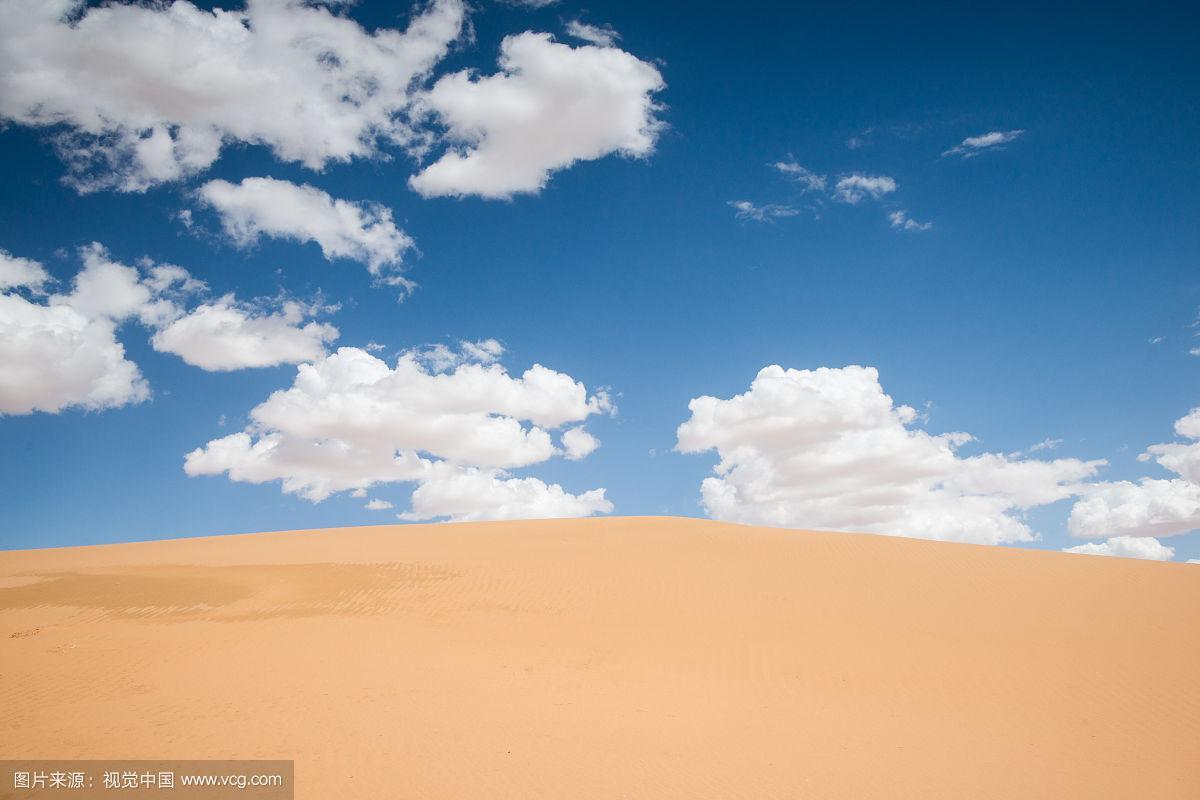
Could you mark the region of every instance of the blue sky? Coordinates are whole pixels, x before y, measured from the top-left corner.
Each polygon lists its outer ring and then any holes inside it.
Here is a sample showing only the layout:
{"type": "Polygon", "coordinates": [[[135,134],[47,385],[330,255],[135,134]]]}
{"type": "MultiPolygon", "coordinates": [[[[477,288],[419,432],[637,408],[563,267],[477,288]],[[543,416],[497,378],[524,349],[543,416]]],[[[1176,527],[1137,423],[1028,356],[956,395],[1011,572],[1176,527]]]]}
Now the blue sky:
{"type": "MultiPolygon", "coordinates": [[[[1042,538],[955,536],[900,514],[878,516],[881,531],[1057,548],[1154,533],[1177,561],[1200,557],[1192,450],[1138,459],[1153,445],[1194,446],[1181,422],[1197,404],[1200,231],[1196,34],[1175,5],[1056,15],[1039,6],[1010,5],[980,14],[949,6],[830,8],[560,2],[539,9],[483,2],[469,13],[469,28],[408,92],[417,99],[443,76],[469,69],[491,77],[504,37],[540,31],[573,48],[618,51],[662,76],[661,91],[628,90],[650,103],[649,147],[634,155],[605,144],[550,172],[542,189],[497,199],[451,186],[447,196],[422,196],[408,181],[449,149],[481,145],[447,138],[447,105],[420,124],[431,145],[419,158],[392,142],[314,170],[268,144],[231,140],[204,167],[130,191],[111,186],[83,193],[65,177],[64,136],[83,129],[82,99],[64,94],[56,125],[34,117],[28,106],[45,87],[22,82],[21,50],[0,42],[5,86],[0,249],[37,262],[57,281],[46,292],[66,294],[82,265],[80,249],[99,241],[114,264],[177,264],[209,286],[208,300],[234,291],[241,302],[338,306],[315,317],[341,333],[325,347],[365,348],[389,365],[410,349],[496,339],[505,350],[497,363],[515,378],[536,362],[610,396],[617,408],[547,427],[554,438],[579,421],[602,445],[584,458],[550,457],[488,474],[500,481],[530,477],[575,496],[602,487],[614,514],[676,514],[788,525],[874,529],[860,493],[822,482],[862,419],[812,417],[805,391],[833,404],[853,375],[835,371],[807,389],[804,376],[783,377],[800,393],[763,412],[798,437],[763,445],[734,405],[696,422],[695,453],[678,452],[676,429],[691,417],[690,399],[745,394],[761,368],[874,367],[883,393],[918,412],[903,431],[969,432],[975,440],[951,445],[904,439],[904,469],[899,496],[959,486],[933,510],[1010,492],[992,472],[964,490],[960,463],[985,453],[1067,461],[1048,502],[1019,499],[979,517],[1015,519],[1042,538]],[[201,186],[261,177],[311,186],[337,199],[381,204],[416,247],[403,254],[403,276],[417,285],[403,300],[353,258],[326,258],[318,244],[266,233],[239,245],[217,208],[198,199],[201,186]],[[752,501],[753,480],[714,476],[740,493],[731,507],[702,502],[701,482],[741,444],[733,464],[770,471],[769,500],[752,501]],[[891,177],[895,189],[851,203],[837,199],[840,179],[891,177]],[[568,36],[570,21],[610,26],[621,36],[608,46],[568,36]],[[802,470],[790,461],[820,429],[832,436],[802,470]],[[826,183],[811,191],[771,164],[799,164],[826,183]],[[966,138],[1013,131],[1010,142],[947,153],[966,138]],[[1067,532],[1073,507],[1093,497],[1088,527],[1067,532]],[[1163,507],[1128,518],[1157,489],[1172,495],[1163,507]],[[905,231],[888,221],[896,211],[930,229],[905,231]],[[738,200],[781,215],[737,214],[738,200]],[[939,464],[925,483],[925,455],[939,464]]],[[[131,318],[118,322],[116,337],[149,386],[150,398],[106,408],[17,411],[0,417],[0,547],[17,548],[397,521],[417,481],[375,482],[366,493],[394,507],[371,511],[347,489],[313,503],[279,485],[184,473],[184,455],[252,424],[251,409],[294,382],[297,364],[209,372],[150,345],[154,329],[131,318]]],[[[364,1],[336,11],[370,31],[407,25],[394,4],[364,1]]],[[[898,429],[887,407],[866,429],[894,439],[898,429]]],[[[593,135],[584,123],[562,133],[567,152],[593,135]]],[[[850,469],[868,481],[880,464],[850,460],[850,469]]],[[[132,81],[157,79],[150,55],[132,81]]],[[[29,3],[7,2],[4,11],[33,18],[29,3]]],[[[31,304],[52,302],[26,289],[11,290],[31,304]]],[[[206,299],[180,297],[180,314],[206,299]]],[[[496,469],[469,459],[454,468],[496,469]]],[[[597,119],[615,117],[600,99],[597,119]]]]}

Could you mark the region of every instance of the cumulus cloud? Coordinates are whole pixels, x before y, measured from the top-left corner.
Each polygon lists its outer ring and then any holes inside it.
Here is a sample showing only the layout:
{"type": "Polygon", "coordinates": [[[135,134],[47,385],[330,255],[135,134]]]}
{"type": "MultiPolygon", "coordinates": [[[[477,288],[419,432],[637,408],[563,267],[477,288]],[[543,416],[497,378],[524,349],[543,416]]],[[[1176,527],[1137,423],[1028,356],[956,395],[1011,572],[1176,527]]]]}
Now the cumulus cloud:
{"type": "Polygon", "coordinates": [[[468,27],[464,0],[434,0],[416,7],[407,29],[366,30],[344,12],[349,3],[297,0],[248,0],[243,8],[205,10],[185,0],[164,4],[117,2],[97,6],[78,0],[0,0],[0,12],[8,22],[0,31],[0,120],[45,129],[67,167],[66,181],[81,192],[109,189],[140,192],[162,183],[186,179],[207,170],[229,144],[263,145],[277,158],[316,170],[358,158],[390,158],[395,147],[419,157],[444,144],[442,155],[410,180],[424,196],[506,197],[539,191],[557,170],[615,153],[633,157],[648,156],[662,127],[653,95],[665,86],[656,67],[615,47],[619,36],[611,27],[570,21],[566,32],[589,43],[577,48],[554,42],[550,34],[526,32],[503,40],[498,74],[482,77],[469,70],[447,75],[427,90],[433,71],[468,27]]]}
{"type": "Polygon", "coordinates": [[[32,303],[16,295],[1,294],[0,299],[0,414],[26,414],[38,411],[54,413],[72,406],[93,410],[116,407],[143,401],[149,397],[149,387],[135,364],[126,359],[124,349],[115,336],[116,321],[108,318],[90,318],[67,305],[49,306],[32,303]]]}
{"type": "Polygon", "coordinates": [[[423,481],[412,493],[412,511],[401,514],[399,518],[415,521],[442,519],[451,522],[514,519],[532,519],[578,517],[611,512],[614,506],[605,498],[605,489],[593,489],[574,496],[558,484],[548,484],[536,478],[504,478],[495,470],[468,469],[423,481]]]}
{"type": "Polygon", "coordinates": [[[503,39],[497,74],[482,78],[466,70],[442,77],[422,98],[423,105],[444,127],[452,146],[439,158],[409,180],[411,186],[425,197],[476,195],[487,198],[507,198],[518,193],[537,193],[545,186],[551,174],[582,160],[593,160],[614,153],[637,158],[651,153],[662,125],[652,96],[665,86],[656,67],[614,47],[570,46],[555,42],[549,34],[528,32],[503,39]]]}
{"type": "Polygon", "coordinates": [[[579,20],[567,21],[565,28],[568,35],[601,47],[612,47],[621,38],[619,33],[609,25],[600,26],[584,23],[579,20]]]}
{"type": "Polygon", "coordinates": [[[1021,136],[1025,131],[1020,129],[1004,131],[993,131],[980,135],[968,137],[958,144],[942,153],[943,157],[956,155],[965,158],[971,158],[987,150],[1003,149],[1003,146],[1021,136]]]}
{"type": "Polygon", "coordinates": [[[1174,430],[1178,436],[1189,441],[1153,445],[1138,457],[1141,462],[1152,461],[1179,477],[1167,479],[1144,478],[1140,482],[1122,481],[1093,484],[1073,507],[1068,522],[1070,535],[1082,538],[1096,538],[1104,536],[1133,536],[1140,537],[1177,535],[1200,529],[1200,406],[1175,422],[1174,430]]]}
{"type": "Polygon", "coordinates": [[[45,284],[52,280],[40,262],[15,256],[4,250],[0,249],[0,291],[23,288],[38,294],[43,293],[45,284]]]}
{"type": "Polygon", "coordinates": [[[379,154],[379,145],[418,146],[422,135],[413,129],[409,113],[413,88],[441,60],[463,29],[465,14],[462,0],[436,0],[414,16],[407,30],[381,29],[370,32],[324,5],[293,0],[254,0],[242,10],[203,10],[184,0],[166,4],[114,3],[90,7],[77,0],[0,0],[0,117],[20,124],[58,129],[56,144],[68,167],[70,182],[81,191],[109,188],[133,192],[198,173],[213,164],[225,143],[265,145],[279,159],[320,170],[325,164],[379,154]]]}
{"type": "Polygon", "coordinates": [[[142,402],[150,397],[150,389],[138,366],[128,359],[117,334],[123,324],[134,321],[153,332],[151,343],[156,350],[178,355],[190,364],[211,370],[228,370],[295,362],[322,357],[325,343],[338,336],[333,326],[303,320],[319,311],[288,300],[273,313],[259,303],[240,302],[232,295],[187,308],[207,287],[179,266],[143,260],[135,267],[116,262],[102,245],[94,243],[80,250],[83,265],[67,292],[26,297],[13,290],[0,293],[0,414],[54,413],[70,408],[98,410],[142,402]]]}
{"type": "Polygon", "coordinates": [[[570,460],[579,460],[590,454],[600,446],[600,441],[582,427],[574,427],[564,432],[561,439],[565,457],[570,460]]]}
{"type": "Polygon", "coordinates": [[[344,258],[358,261],[366,265],[370,273],[386,283],[404,285],[408,283],[400,274],[404,254],[413,247],[413,240],[394,224],[391,211],[380,204],[337,199],[310,185],[300,185],[272,178],[252,177],[235,184],[222,180],[213,180],[203,185],[196,193],[200,201],[218,212],[225,232],[239,245],[249,246],[263,236],[317,243],[326,259],[344,258]]]}
{"type": "Polygon", "coordinates": [[[772,163],[769,166],[779,172],[784,176],[795,183],[805,192],[824,192],[827,185],[827,180],[826,176],[815,173],[797,162],[793,157],[789,159],[772,163]]]}
{"type": "Polygon", "coordinates": [[[385,510],[393,508],[393,504],[391,502],[377,498],[372,498],[365,506],[366,509],[375,511],[380,510],[385,510]]]}
{"type": "Polygon", "coordinates": [[[1172,560],[1175,553],[1174,549],[1164,545],[1154,538],[1147,537],[1117,536],[1100,543],[1090,543],[1064,548],[1064,552],[1162,561],[1172,560]]]}
{"type": "Polygon", "coordinates": [[[798,210],[790,206],[770,204],[758,206],[747,200],[728,201],[729,206],[733,208],[737,219],[759,222],[770,222],[777,218],[790,217],[798,215],[798,210]]]}
{"type": "MultiPolygon", "coordinates": [[[[42,301],[34,301],[14,292],[0,293],[0,414],[26,414],[38,411],[53,413],[75,407],[90,410],[113,408],[148,400],[150,389],[136,364],[126,358],[124,347],[116,338],[119,324],[134,318],[151,325],[169,315],[175,306],[160,296],[187,274],[172,266],[153,267],[145,277],[135,268],[114,262],[100,244],[93,244],[81,250],[83,265],[69,292],[50,295],[42,301]]],[[[35,286],[45,282],[27,262],[22,268],[25,275],[32,271],[35,286]]]]}
{"type": "Polygon", "coordinates": [[[929,230],[933,228],[933,224],[929,222],[919,222],[907,216],[907,212],[900,210],[889,212],[888,217],[891,227],[899,230],[920,232],[929,230]]]}
{"type": "Polygon", "coordinates": [[[338,329],[329,324],[306,320],[318,310],[293,301],[285,301],[280,310],[272,313],[255,304],[236,301],[233,295],[226,295],[214,301],[204,303],[168,323],[154,334],[150,342],[157,351],[175,354],[191,365],[210,371],[227,371],[317,360],[325,354],[325,345],[339,337],[338,329]]]}
{"type": "Polygon", "coordinates": [[[1200,528],[1200,485],[1181,479],[1151,479],[1147,478],[1135,483],[1130,481],[1108,482],[1095,485],[1073,506],[1068,522],[1068,529],[1072,535],[1081,538],[1090,538],[1116,532],[1136,536],[1168,536],[1186,533],[1200,528]]]}
{"type": "Polygon", "coordinates": [[[853,173],[839,178],[834,187],[833,198],[839,202],[850,204],[856,204],[868,196],[875,200],[897,190],[897,185],[894,179],[888,176],[871,176],[858,173],[853,173]]]}
{"type": "Polygon", "coordinates": [[[677,429],[677,450],[689,454],[716,449],[721,461],[701,485],[702,505],[713,518],[751,524],[868,532],[983,543],[1031,541],[1038,537],[1019,516],[1021,511],[1072,496],[1079,491],[1079,482],[1093,475],[1103,462],[1071,459],[1021,460],[991,452],[963,458],[956,451],[973,437],[964,433],[931,434],[912,427],[918,416],[912,407],[895,405],[881,387],[875,368],[856,366],[799,370],[770,366],[760,371],[747,392],[728,399],[703,396],[689,402],[691,417],[677,429]]]}
{"type": "Polygon", "coordinates": [[[364,490],[381,483],[416,482],[411,518],[480,518],[487,514],[533,513],[538,507],[558,515],[569,511],[604,510],[603,489],[575,496],[531,478],[511,478],[506,470],[532,465],[562,454],[550,436],[553,430],[608,409],[603,394],[588,394],[583,384],[564,374],[536,364],[517,377],[510,376],[499,364],[461,363],[446,372],[431,371],[414,351],[401,354],[394,367],[359,348],[341,348],[331,356],[299,367],[292,386],[274,393],[250,412],[250,425],[243,431],[211,441],[185,456],[185,471],[190,476],[227,474],[231,480],[258,483],[281,481],[283,491],[318,502],[337,492],[364,490]]]}

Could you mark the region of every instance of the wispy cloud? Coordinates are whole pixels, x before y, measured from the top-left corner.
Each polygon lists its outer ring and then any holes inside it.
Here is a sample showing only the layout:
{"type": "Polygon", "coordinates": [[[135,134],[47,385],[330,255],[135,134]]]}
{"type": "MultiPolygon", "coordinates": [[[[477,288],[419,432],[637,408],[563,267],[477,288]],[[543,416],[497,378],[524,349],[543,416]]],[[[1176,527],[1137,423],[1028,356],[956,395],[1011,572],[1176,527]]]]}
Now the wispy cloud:
{"type": "Polygon", "coordinates": [[[568,35],[602,47],[611,47],[621,38],[619,33],[609,25],[598,26],[586,23],[579,20],[573,20],[566,23],[565,29],[568,35]]]}
{"type": "MultiPolygon", "coordinates": [[[[795,157],[790,155],[786,159],[770,163],[769,167],[799,188],[802,195],[814,194],[813,202],[817,207],[821,206],[826,198],[843,204],[856,205],[865,199],[877,200],[896,191],[899,186],[893,177],[886,175],[869,175],[858,172],[840,175],[830,188],[830,177],[814,171],[799,163],[795,157]]],[[[757,206],[746,200],[730,201],[729,206],[735,207],[738,218],[759,221],[768,221],[773,217],[794,216],[799,212],[791,206],[783,205],[757,206]]],[[[918,232],[931,230],[934,223],[917,221],[911,218],[906,210],[896,210],[887,214],[891,227],[898,230],[918,232]]]]}
{"type": "Polygon", "coordinates": [[[1063,444],[1064,440],[1060,438],[1047,438],[1030,446],[1024,450],[1019,450],[1008,454],[1008,458],[1020,458],[1029,454],[1040,452],[1055,450],[1063,444]]]}
{"type": "Polygon", "coordinates": [[[980,135],[968,137],[958,144],[942,153],[943,157],[956,155],[962,158],[971,158],[987,150],[1003,149],[1003,146],[1013,141],[1025,133],[1024,129],[1016,129],[1005,131],[993,131],[980,135]]]}
{"type": "Polygon", "coordinates": [[[889,212],[888,217],[891,227],[899,230],[920,232],[929,230],[933,228],[933,223],[929,222],[919,222],[909,217],[906,211],[902,210],[889,212]]]}
{"type": "Polygon", "coordinates": [[[849,204],[856,204],[869,195],[874,200],[897,190],[897,182],[892,178],[885,175],[872,176],[859,173],[854,173],[840,177],[835,186],[833,197],[837,201],[849,204]]]}
{"type": "Polygon", "coordinates": [[[772,163],[769,166],[800,186],[803,192],[815,191],[823,192],[827,185],[827,178],[823,175],[813,172],[797,162],[794,158],[789,157],[789,159],[772,163]]]}
{"type": "Polygon", "coordinates": [[[759,222],[770,222],[777,218],[795,216],[799,214],[798,210],[791,206],[774,204],[757,205],[747,200],[735,200],[727,202],[729,206],[735,209],[735,215],[738,219],[759,222]]]}

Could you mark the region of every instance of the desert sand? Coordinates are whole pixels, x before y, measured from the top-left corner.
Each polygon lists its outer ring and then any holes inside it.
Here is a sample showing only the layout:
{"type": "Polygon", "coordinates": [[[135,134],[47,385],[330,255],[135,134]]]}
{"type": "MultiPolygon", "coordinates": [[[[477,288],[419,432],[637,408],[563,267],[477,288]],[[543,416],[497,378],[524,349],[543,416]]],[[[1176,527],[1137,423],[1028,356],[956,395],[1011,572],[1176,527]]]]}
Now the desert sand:
{"type": "Polygon", "coordinates": [[[350,528],[0,553],[0,758],[294,758],[298,798],[460,799],[705,798],[1200,798],[1200,567],[871,536],[759,529],[672,517],[612,519],[350,528]]]}

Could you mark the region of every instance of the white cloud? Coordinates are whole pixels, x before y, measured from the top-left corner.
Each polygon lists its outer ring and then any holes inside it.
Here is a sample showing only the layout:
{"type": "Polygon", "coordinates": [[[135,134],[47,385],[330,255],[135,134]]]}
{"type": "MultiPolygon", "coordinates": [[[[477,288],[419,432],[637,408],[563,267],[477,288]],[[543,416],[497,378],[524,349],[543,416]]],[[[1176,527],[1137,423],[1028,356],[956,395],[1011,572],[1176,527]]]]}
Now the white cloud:
{"type": "Polygon", "coordinates": [[[1175,553],[1174,549],[1164,545],[1154,538],[1147,537],[1117,536],[1100,543],[1090,543],[1064,548],[1063,552],[1163,561],[1171,560],[1175,553]]]}
{"type": "Polygon", "coordinates": [[[874,200],[897,190],[897,185],[894,179],[888,176],[871,176],[857,173],[840,177],[834,187],[833,198],[837,201],[850,204],[856,204],[869,195],[874,200]]]}
{"type": "Polygon", "coordinates": [[[123,345],[116,339],[118,325],[135,317],[152,324],[174,307],[157,296],[171,287],[178,268],[160,266],[145,278],[134,268],[112,261],[102,246],[93,244],[80,250],[84,268],[76,275],[70,292],[50,295],[38,303],[14,293],[0,293],[0,414],[26,414],[38,411],[55,413],[74,406],[92,411],[142,402],[150,397],[149,387],[137,366],[126,358],[123,345]]]}
{"type": "Polygon", "coordinates": [[[265,236],[317,243],[326,259],[342,258],[356,260],[366,265],[372,274],[387,283],[404,285],[408,282],[399,275],[404,254],[414,246],[411,238],[394,224],[390,210],[376,203],[349,201],[335,198],[314,187],[271,178],[252,177],[235,184],[222,180],[213,180],[203,185],[197,192],[200,201],[218,211],[224,231],[239,245],[248,246],[265,236]]]}
{"type": "Polygon", "coordinates": [[[366,504],[365,508],[368,510],[385,510],[393,508],[393,504],[391,502],[377,498],[373,498],[366,504]]]}
{"type": "Polygon", "coordinates": [[[737,219],[759,222],[769,222],[779,218],[796,216],[799,212],[791,206],[770,204],[759,206],[747,200],[728,201],[729,206],[733,208],[737,219]]]}
{"type": "Polygon", "coordinates": [[[0,291],[9,290],[19,288],[25,288],[36,294],[44,293],[44,285],[52,280],[40,262],[15,256],[4,250],[0,249],[0,291]]]}
{"type": "Polygon", "coordinates": [[[106,249],[98,243],[94,243],[80,250],[84,268],[75,277],[71,293],[64,295],[58,294],[50,296],[48,302],[52,305],[68,306],[89,318],[104,318],[119,321],[145,313],[150,313],[154,296],[153,290],[142,278],[137,269],[111,260],[106,249]]]}
{"type": "Polygon", "coordinates": [[[316,503],[339,491],[364,490],[381,483],[417,482],[412,511],[421,518],[441,516],[479,518],[497,503],[508,509],[530,507],[538,497],[559,511],[574,502],[600,509],[603,490],[574,497],[532,479],[509,479],[504,470],[536,464],[560,454],[549,431],[607,410],[607,400],[599,393],[589,396],[582,382],[537,364],[513,378],[498,364],[460,363],[451,372],[431,372],[413,351],[401,355],[394,368],[360,348],[340,348],[334,355],[299,367],[292,387],[276,392],[251,411],[247,430],[212,441],[186,455],[185,470],[191,476],[227,474],[231,480],[258,483],[281,481],[284,492],[298,494],[316,503]],[[482,496],[455,494],[463,486],[487,489],[482,496]]]}
{"type": "Polygon", "coordinates": [[[80,250],[83,267],[75,276],[69,291],[31,299],[12,291],[0,293],[0,414],[54,413],[73,407],[96,410],[142,402],[150,397],[150,389],[138,366],[128,359],[117,334],[122,325],[133,320],[153,332],[151,342],[156,350],[176,354],[189,363],[209,370],[228,370],[295,362],[322,357],[325,343],[338,335],[331,325],[303,321],[320,310],[285,300],[278,311],[270,312],[260,303],[240,302],[230,294],[187,310],[188,302],[208,288],[179,266],[141,260],[136,268],[114,261],[102,245],[94,243],[80,250]]]}
{"type": "Polygon", "coordinates": [[[600,445],[599,440],[588,432],[582,427],[575,427],[565,431],[562,435],[561,440],[565,456],[568,460],[579,460],[594,452],[600,445]]]}
{"type": "Polygon", "coordinates": [[[0,298],[0,414],[27,414],[36,411],[55,413],[70,407],[97,410],[141,402],[149,397],[149,387],[135,364],[126,359],[124,349],[115,336],[115,321],[105,318],[90,318],[67,306],[48,306],[32,303],[16,295],[2,294],[0,298]]]}
{"type": "Polygon", "coordinates": [[[340,332],[328,323],[303,322],[316,311],[293,301],[284,302],[280,311],[270,313],[253,304],[236,301],[231,294],[201,305],[169,323],[154,334],[151,341],[156,350],[177,355],[190,364],[209,371],[226,371],[319,360],[325,354],[325,344],[336,339],[340,332]]]}
{"type": "Polygon", "coordinates": [[[1084,496],[1072,507],[1067,528],[1073,537],[1094,538],[1120,535],[1141,537],[1177,535],[1200,529],[1200,406],[1175,422],[1176,435],[1192,441],[1152,445],[1139,458],[1140,462],[1153,461],[1179,477],[1168,479],[1145,478],[1137,483],[1126,481],[1098,483],[1090,486],[1084,496]]]}
{"type": "Polygon", "coordinates": [[[475,342],[459,341],[457,350],[443,343],[428,345],[408,351],[412,356],[428,369],[436,373],[444,372],[466,363],[492,364],[502,356],[504,351],[503,345],[494,338],[475,342]]]}
{"type": "Polygon", "coordinates": [[[149,388],[136,365],[126,359],[124,348],[115,338],[115,321],[107,318],[89,318],[67,305],[49,306],[32,303],[17,295],[1,294],[0,299],[0,414],[26,414],[36,411],[54,413],[69,407],[105,409],[143,401],[149,397],[149,388]]]}
{"type": "Polygon", "coordinates": [[[549,485],[536,478],[502,478],[496,471],[470,469],[424,481],[412,492],[412,512],[399,515],[402,519],[418,521],[439,518],[452,522],[490,520],[582,517],[600,513],[611,513],[613,504],[605,498],[605,489],[596,489],[574,495],[567,492],[558,484],[549,485]]]}
{"type": "Polygon", "coordinates": [[[891,227],[900,230],[920,232],[929,230],[933,228],[933,224],[929,222],[919,222],[908,217],[906,212],[902,210],[889,212],[888,217],[891,227]]]}
{"type": "Polygon", "coordinates": [[[580,161],[597,159],[612,153],[635,157],[650,155],[661,126],[652,96],[665,86],[656,67],[614,47],[570,46],[555,42],[549,34],[528,32],[503,39],[498,74],[478,78],[468,70],[444,76],[423,96],[423,104],[445,126],[452,147],[438,159],[409,180],[412,187],[425,197],[477,195],[487,198],[507,198],[518,193],[536,193],[544,187],[552,173],[580,161]]]}
{"type": "Polygon", "coordinates": [[[598,26],[586,23],[579,20],[571,20],[566,23],[565,30],[568,35],[601,47],[612,47],[621,38],[620,34],[609,25],[598,26]]]}
{"type": "Polygon", "coordinates": [[[460,341],[460,349],[466,359],[486,364],[494,363],[504,352],[503,345],[495,339],[487,339],[474,342],[460,341]]]}
{"type": "Polygon", "coordinates": [[[1186,533],[1200,528],[1200,486],[1182,479],[1145,479],[1139,482],[1121,481],[1096,484],[1073,506],[1068,522],[1068,528],[1073,537],[1090,538],[1116,533],[1135,536],[1168,536],[1186,533]]]}
{"type": "Polygon", "coordinates": [[[117,3],[87,7],[76,0],[0,0],[0,117],[25,125],[66,128],[56,139],[74,185],[81,191],[110,188],[133,192],[203,171],[217,159],[224,144],[235,142],[264,145],[279,159],[319,169],[329,163],[379,154],[379,144],[408,146],[421,143],[408,117],[414,83],[428,74],[462,30],[465,14],[461,0],[436,0],[415,16],[406,32],[383,28],[371,33],[321,4],[289,0],[255,0],[243,10],[202,10],[183,0],[169,4],[117,3]]]}
{"type": "Polygon", "coordinates": [[[1023,134],[1024,130],[1017,129],[1006,131],[994,131],[976,136],[967,137],[959,144],[943,152],[942,156],[958,155],[963,158],[971,158],[986,150],[993,149],[1003,149],[1003,145],[1011,142],[1023,134]]]}
{"type": "Polygon", "coordinates": [[[931,434],[912,428],[918,413],[909,406],[896,406],[880,385],[876,369],[858,366],[835,369],[799,370],[770,366],[760,371],[747,392],[727,400],[705,396],[690,401],[691,417],[679,427],[677,449],[688,454],[716,449],[720,457],[714,476],[702,481],[702,505],[713,518],[750,524],[870,532],[982,543],[1029,541],[1037,537],[1015,513],[1071,496],[1079,490],[1078,482],[1092,475],[1103,462],[1019,460],[993,453],[961,458],[956,449],[973,438],[963,433],[931,434]]]}
{"type": "Polygon", "coordinates": [[[827,178],[808,169],[799,163],[793,157],[787,160],[775,162],[768,165],[800,186],[802,191],[807,192],[811,191],[824,192],[827,185],[827,178]]]}
{"type": "MultiPolygon", "coordinates": [[[[1200,406],[1190,410],[1187,415],[1175,421],[1174,428],[1177,435],[1192,439],[1200,439],[1200,406]]],[[[1178,446],[1164,445],[1158,445],[1150,448],[1150,452],[1157,454],[1163,447],[1173,451],[1178,451],[1178,446]]],[[[1193,478],[1200,480],[1200,473],[1193,473],[1193,478]]]]}
{"type": "MultiPolygon", "coordinates": [[[[815,193],[819,196],[814,201],[820,206],[826,196],[836,202],[855,205],[868,198],[877,200],[896,191],[898,187],[897,183],[891,176],[854,173],[841,175],[828,192],[828,178],[803,166],[794,157],[790,156],[786,160],[778,161],[768,165],[798,186],[802,194],[815,193]]],[[[909,217],[906,210],[892,210],[887,216],[892,229],[914,232],[928,231],[934,227],[932,222],[920,222],[909,217]]],[[[739,217],[761,220],[770,215],[758,213],[758,209],[746,201],[738,201],[746,206],[745,213],[739,212],[739,217]]],[[[763,209],[786,209],[788,217],[798,212],[787,206],[768,206],[763,209]]],[[[847,145],[856,150],[861,143],[852,138],[847,145]]]]}
{"type": "MultiPolygon", "coordinates": [[[[897,183],[892,177],[884,175],[871,176],[860,173],[850,173],[838,178],[828,196],[836,202],[854,205],[867,198],[878,199],[897,190],[897,183]]],[[[768,165],[798,186],[802,194],[815,193],[824,197],[828,186],[828,178],[803,166],[793,156],[768,165]]],[[[799,212],[788,206],[771,206],[757,207],[745,200],[729,203],[737,208],[739,218],[762,221],[773,216],[792,216],[799,212]],[[777,210],[781,213],[771,213],[777,210]]],[[[927,231],[933,228],[933,223],[913,220],[905,210],[896,210],[887,214],[891,227],[898,230],[917,232],[927,231]]]]}
{"type": "Polygon", "coordinates": [[[619,35],[610,27],[569,21],[568,33],[591,43],[577,48],[554,42],[550,34],[527,32],[503,40],[498,74],[483,78],[468,70],[446,76],[426,91],[432,72],[469,27],[464,0],[432,0],[415,8],[408,29],[364,29],[344,12],[351,3],[298,0],[247,0],[243,8],[204,10],[189,2],[84,4],[81,0],[0,0],[0,120],[47,130],[67,168],[66,181],[80,192],[108,189],[138,191],[205,172],[228,144],[264,146],[278,159],[316,169],[358,158],[389,159],[396,148],[421,157],[440,143],[449,148],[411,181],[423,195],[504,197],[540,191],[554,171],[613,153],[634,157],[649,156],[662,125],[652,96],[665,87],[657,68],[615,47],[619,35]]]}
{"type": "Polygon", "coordinates": [[[1037,443],[1036,443],[1029,448],[1030,452],[1035,452],[1047,450],[1052,450],[1056,449],[1062,445],[1063,439],[1047,438],[1037,443]]]}

